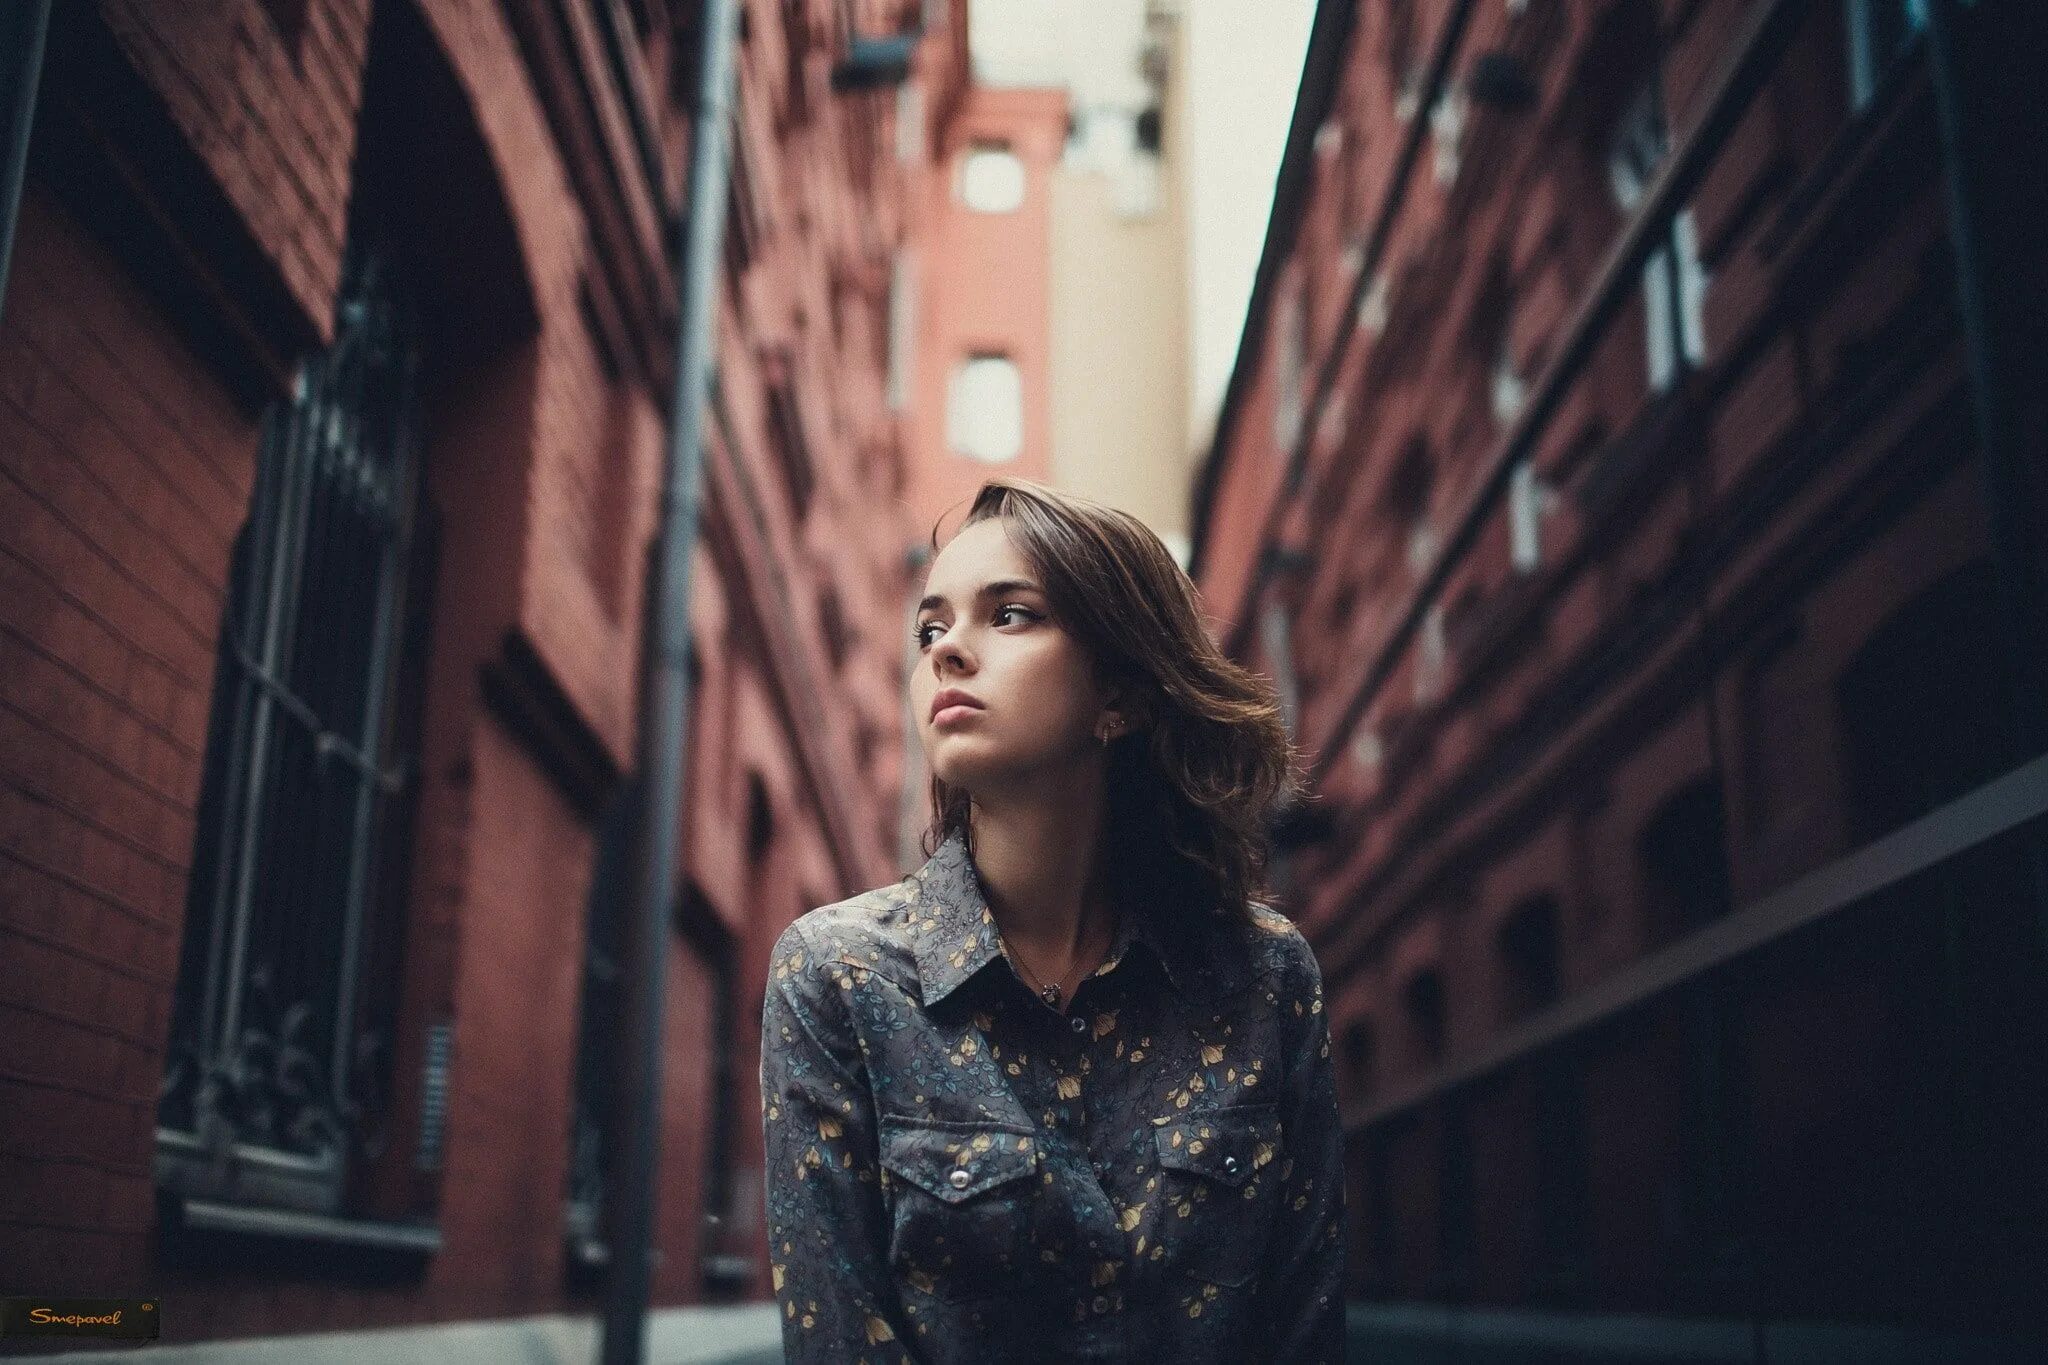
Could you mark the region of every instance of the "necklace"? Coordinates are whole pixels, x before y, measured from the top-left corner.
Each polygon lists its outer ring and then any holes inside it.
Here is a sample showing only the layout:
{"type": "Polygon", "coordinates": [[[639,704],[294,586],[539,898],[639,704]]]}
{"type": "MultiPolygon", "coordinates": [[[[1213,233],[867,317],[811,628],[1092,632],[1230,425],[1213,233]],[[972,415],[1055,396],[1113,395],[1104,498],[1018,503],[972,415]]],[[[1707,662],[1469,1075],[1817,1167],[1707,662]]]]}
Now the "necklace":
{"type": "Polygon", "coordinates": [[[1058,979],[1051,983],[1046,982],[1024,962],[1022,956],[1012,951],[1010,955],[1012,962],[1021,970],[1036,989],[1041,999],[1050,1007],[1059,1008],[1064,994],[1062,983],[1067,973],[1072,971],[1075,962],[1083,959],[1078,950],[1058,979]]]}

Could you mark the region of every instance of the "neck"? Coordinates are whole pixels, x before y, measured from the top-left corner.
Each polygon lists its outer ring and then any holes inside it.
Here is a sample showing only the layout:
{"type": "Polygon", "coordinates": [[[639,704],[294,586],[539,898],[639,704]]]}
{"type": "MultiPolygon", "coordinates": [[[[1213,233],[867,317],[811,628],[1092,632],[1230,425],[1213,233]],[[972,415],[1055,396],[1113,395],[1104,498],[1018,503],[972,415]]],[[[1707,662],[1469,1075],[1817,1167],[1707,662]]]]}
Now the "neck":
{"type": "Polygon", "coordinates": [[[977,799],[973,815],[974,863],[993,916],[1005,941],[1031,955],[1034,963],[1064,963],[1078,955],[1085,946],[1107,941],[1114,915],[1103,867],[1102,792],[1097,785],[1087,797],[1055,804],[999,805],[992,809],[977,799]]]}

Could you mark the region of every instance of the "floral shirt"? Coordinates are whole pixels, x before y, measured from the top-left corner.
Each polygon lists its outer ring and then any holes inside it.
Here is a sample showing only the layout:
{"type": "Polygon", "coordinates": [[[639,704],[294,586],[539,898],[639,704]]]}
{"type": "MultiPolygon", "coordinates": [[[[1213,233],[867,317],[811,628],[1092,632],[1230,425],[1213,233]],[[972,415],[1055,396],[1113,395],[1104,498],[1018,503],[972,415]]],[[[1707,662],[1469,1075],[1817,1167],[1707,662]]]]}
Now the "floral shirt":
{"type": "Polygon", "coordinates": [[[764,1006],[762,1064],[768,1251],[789,1362],[1280,1361],[1291,1365],[1342,1359],[1345,1260],[1341,1139],[1319,969],[1306,941],[1284,916],[1255,904],[1256,928],[1218,915],[1174,925],[1149,906],[1125,916],[1109,954],[1062,1009],[1046,1005],[1012,969],[961,835],[955,834],[911,877],[801,916],[777,940],[764,1006]]]}

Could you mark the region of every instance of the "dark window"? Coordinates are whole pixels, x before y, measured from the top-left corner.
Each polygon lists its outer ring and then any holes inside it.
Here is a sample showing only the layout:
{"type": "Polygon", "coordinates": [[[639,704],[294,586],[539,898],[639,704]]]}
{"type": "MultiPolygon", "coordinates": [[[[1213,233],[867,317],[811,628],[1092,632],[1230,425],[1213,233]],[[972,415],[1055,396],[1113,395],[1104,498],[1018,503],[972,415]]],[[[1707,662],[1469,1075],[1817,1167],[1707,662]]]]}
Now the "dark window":
{"type": "Polygon", "coordinates": [[[796,520],[800,525],[807,515],[816,482],[816,476],[798,402],[789,371],[793,362],[784,354],[767,389],[767,423],[770,440],[780,466],[796,520]]]}
{"type": "Polygon", "coordinates": [[[820,592],[819,605],[821,623],[831,661],[835,670],[842,668],[852,648],[853,638],[837,593],[828,585],[820,592]]]}
{"type": "Polygon", "coordinates": [[[1160,107],[1155,104],[1143,109],[1137,116],[1135,122],[1135,143],[1139,151],[1156,156],[1160,154],[1162,147],[1162,115],[1160,107]]]}
{"type": "Polygon", "coordinates": [[[602,1201],[607,1188],[621,1091],[619,1058],[626,1044],[620,1007],[624,1000],[628,922],[632,900],[628,859],[637,812],[636,788],[629,784],[615,797],[602,823],[596,864],[586,902],[583,987],[580,1002],[576,1084],[570,1115],[570,1145],[564,1228],[569,1253],[566,1267],[571,1274],[585,1278],[599,1271],[609,1260],[602,1201]]]}
{"type": "Polygon", "coordinates": [[[1895,610],[1858,651],[1836,683],[1852,836],[1860,843],[1876,838],[1958,796],[2023,759],[2011,722],[2014,705],[2010,646],[2001,625],[1996,577],[1990,560],[1978,560],[1958,569],[1895,610]]]}
{"type": "Polygon", "coordinates": [[[159,1110],[159,1179],[178,1194],[328,1212],[339,1209],[350,1170],[370,1154],[388,1099],[396,964],[417,770],[418,700],[434,535],[421,510],[415,394],[417,314],[387,258],[354,232],[345,258],[332,345],[302,363],[294,393],[266,413],[251,508],[233,555],[169,1051],[159,1110]],[[225,1163],[232,1143],[245,1158],[225,1163]]]}
{"type": "Polygon", "coordinates": [[[745,1206],[735,1161],[741,1146],[737,1129],[742,1111],[736,1101],[739,1090],[736,1060],[739,1050],[739,976],[734,948],[729,936],[721,934],[702,945],[702,961],[710,977],[712,1016],[707,1048],[711,1064],[711,1109],[707,1126],[709,1141],[705,1157],[700,1259],[706,1293],[716,1296],[745,1286],[754,1268],[746,1223],[751,1204],[745,1206]]]}
{"type": "Polygon", "coordinates": [[[1403,1003],[1418,1060],[1433,1062],[1441,1058],[1444,1052],[1446,1031],[1446,1002],[1443,980],[1439,969],[1429,968],[1416,973],[1403,989],[1403,1003]]]}
{"type": "Polygon", "coordinates": [[[1373,1090],[1377,1063],[1375,1035],[1371,1025],[1362,1019],[1348,1025],[1342,1033],[1341,1063],[1350,1101],[1355,1103],[1369,1097],[1373,1090]]]}
{"type": "Polygon", "coordinates": [[[1497,941],[1503,971],[1504,1001],[1509,1019],[1516,1019],[1546,1008],[1557,1001],[1560,986],[1559,909],[1556,898],[1546,895],[1531,898],[1515,908],[1502,923],[1497,941]]]}
{"type": "Polygon", "coordinates": [[[764,782],[757,773],[748,773],[747,850],[750,862],[758,864],[770,847],[774,836],[774,820],[770,801],[764,782]]]}
{"type": "Polygon", "coordinates": [[[1655,942],[1697,929],[1725,914],[1731,907],[1731,885],[1726,853],[1725,821],[1721,793],[1713,778],[1702,778],[1687,784],[1664,802],[1644,827],[1637,844],[1649,897],[1648,918],[1655,942]]]}

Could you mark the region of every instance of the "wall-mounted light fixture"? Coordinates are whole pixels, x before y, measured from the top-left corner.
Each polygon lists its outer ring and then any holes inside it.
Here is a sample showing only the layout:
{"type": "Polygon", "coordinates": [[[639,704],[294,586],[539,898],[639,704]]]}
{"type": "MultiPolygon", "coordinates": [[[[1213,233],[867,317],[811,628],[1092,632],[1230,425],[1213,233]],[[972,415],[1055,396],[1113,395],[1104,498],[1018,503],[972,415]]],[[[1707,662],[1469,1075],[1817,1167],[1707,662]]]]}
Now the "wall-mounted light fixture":
{"type": "Polygon", "coordinates": [[[850,36],[843,59],[835,65],[831,75],[831,87],[839,93],[895,87],[909,78],[912,57],[923,33],[914,29],[904,33],[880,37],[850,36]]]}

